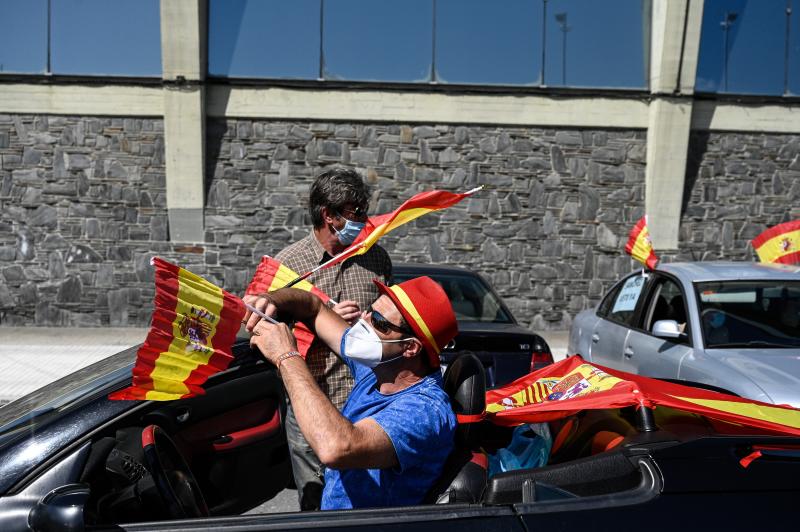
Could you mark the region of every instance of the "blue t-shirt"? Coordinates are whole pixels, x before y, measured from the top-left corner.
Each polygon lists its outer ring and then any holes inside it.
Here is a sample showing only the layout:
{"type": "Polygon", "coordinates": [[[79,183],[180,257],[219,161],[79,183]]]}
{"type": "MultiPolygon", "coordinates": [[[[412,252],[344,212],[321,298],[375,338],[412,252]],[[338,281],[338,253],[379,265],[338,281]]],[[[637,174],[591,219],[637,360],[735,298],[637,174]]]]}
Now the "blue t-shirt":
{"type": "Polygon", "coordinates": [[[354,469],[338,470],[327,467],[321,505],[322,510],[411,505],[419,504],[441,473],[445,461],[452,449],[456,422],[448,397],[442,387],[441,372],[434,372],[413,385],[395,394],[385,395],[378,392],[376,375],[371,369],[351,360],[345,355],[343,342],[341,356],[354,375],[355,384],[341,413],[352,423],[370,417],[380,425],[393,443],[399,466],[387,469],[354,469]]]}

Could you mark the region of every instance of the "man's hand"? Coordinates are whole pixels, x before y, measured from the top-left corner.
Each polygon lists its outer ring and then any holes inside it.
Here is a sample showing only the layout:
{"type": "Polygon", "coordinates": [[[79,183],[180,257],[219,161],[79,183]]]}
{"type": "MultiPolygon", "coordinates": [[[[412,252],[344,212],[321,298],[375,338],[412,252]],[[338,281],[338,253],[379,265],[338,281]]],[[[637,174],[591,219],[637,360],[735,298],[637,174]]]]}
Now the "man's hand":
{"type": "Polygon", "coordinates": [[[277,366],[277,360],[281,355],[290,351],[297,351],[297,346],[296,341],[289,327],[284,323],[273,324],[262,320],[255,325],[250,342],[251,346],[257,347],[265,358],[277,366]]]}
{"type": "Polygon", "coordinates": [[[348,300],[337,303],[331,309],[346,321],[352,325],[357,319],[361,317],[361,310],[357,302],[352,300],[348,300]]]}
{"type": "MultiPolygon", "coordinates": [[[[277,310],[267,293],[260,296],[244,296],[250,300],[243,298],[243,301],[269,316],[274,317],[277,311],[277,310]]],[[[248,332],[253,333],[256,326],[259,322],[263,321],[260,316],[248,310],[245,315],[244,320],[248,332]]]]}

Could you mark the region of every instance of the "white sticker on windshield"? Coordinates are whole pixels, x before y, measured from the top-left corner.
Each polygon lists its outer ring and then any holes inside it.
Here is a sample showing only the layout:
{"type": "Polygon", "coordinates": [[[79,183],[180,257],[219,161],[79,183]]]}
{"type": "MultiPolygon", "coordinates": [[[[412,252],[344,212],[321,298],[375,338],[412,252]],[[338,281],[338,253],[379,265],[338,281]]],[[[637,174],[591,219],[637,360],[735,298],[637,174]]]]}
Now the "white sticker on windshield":
{"type": "Polygon", "coordinates": [[[626,281],[617,297],[613,308],[612,313],[634,310],[640,294],[646,280],[646,277],[639,275],[635,275],[626,281]]]}

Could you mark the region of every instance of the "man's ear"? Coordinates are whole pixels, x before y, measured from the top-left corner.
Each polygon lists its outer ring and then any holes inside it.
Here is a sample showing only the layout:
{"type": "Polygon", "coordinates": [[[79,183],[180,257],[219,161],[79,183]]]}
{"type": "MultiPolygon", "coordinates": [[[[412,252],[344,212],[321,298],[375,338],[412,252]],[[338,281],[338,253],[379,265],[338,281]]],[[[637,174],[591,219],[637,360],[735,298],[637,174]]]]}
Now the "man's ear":
{"type": "Polygon", "coordinates": [[[322,207],[321,210],[322,217],[325,223],[331,225],[338,217],[330,208],[326,207],[322,207]]]}
{"type": "Polygon", "coordinates": [[[412,357],[419,354],[422,351],[423,347],[420,341],[416,338],[411,338],[407,339],[404,349],[403,356],[408,357],[412,357]]]}

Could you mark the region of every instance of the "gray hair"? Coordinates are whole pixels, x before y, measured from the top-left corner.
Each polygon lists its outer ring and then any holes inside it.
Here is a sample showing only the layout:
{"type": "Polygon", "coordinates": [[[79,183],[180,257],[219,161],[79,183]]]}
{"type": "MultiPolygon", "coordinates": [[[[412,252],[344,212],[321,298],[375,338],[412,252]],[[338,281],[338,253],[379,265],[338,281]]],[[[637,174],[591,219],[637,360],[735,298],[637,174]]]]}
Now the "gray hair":
{"type": "Polygon", "coordinates": [[[369,189],[359,174],[352,169],[338,166],[320,172],[310,189],[309,202],[309,211],[314,228],[321,228],[324,224],[322,208],[325,207],[336,213],[340,213],[348,204],[354,208],[367,209],[369,200],[369,189]]]}

